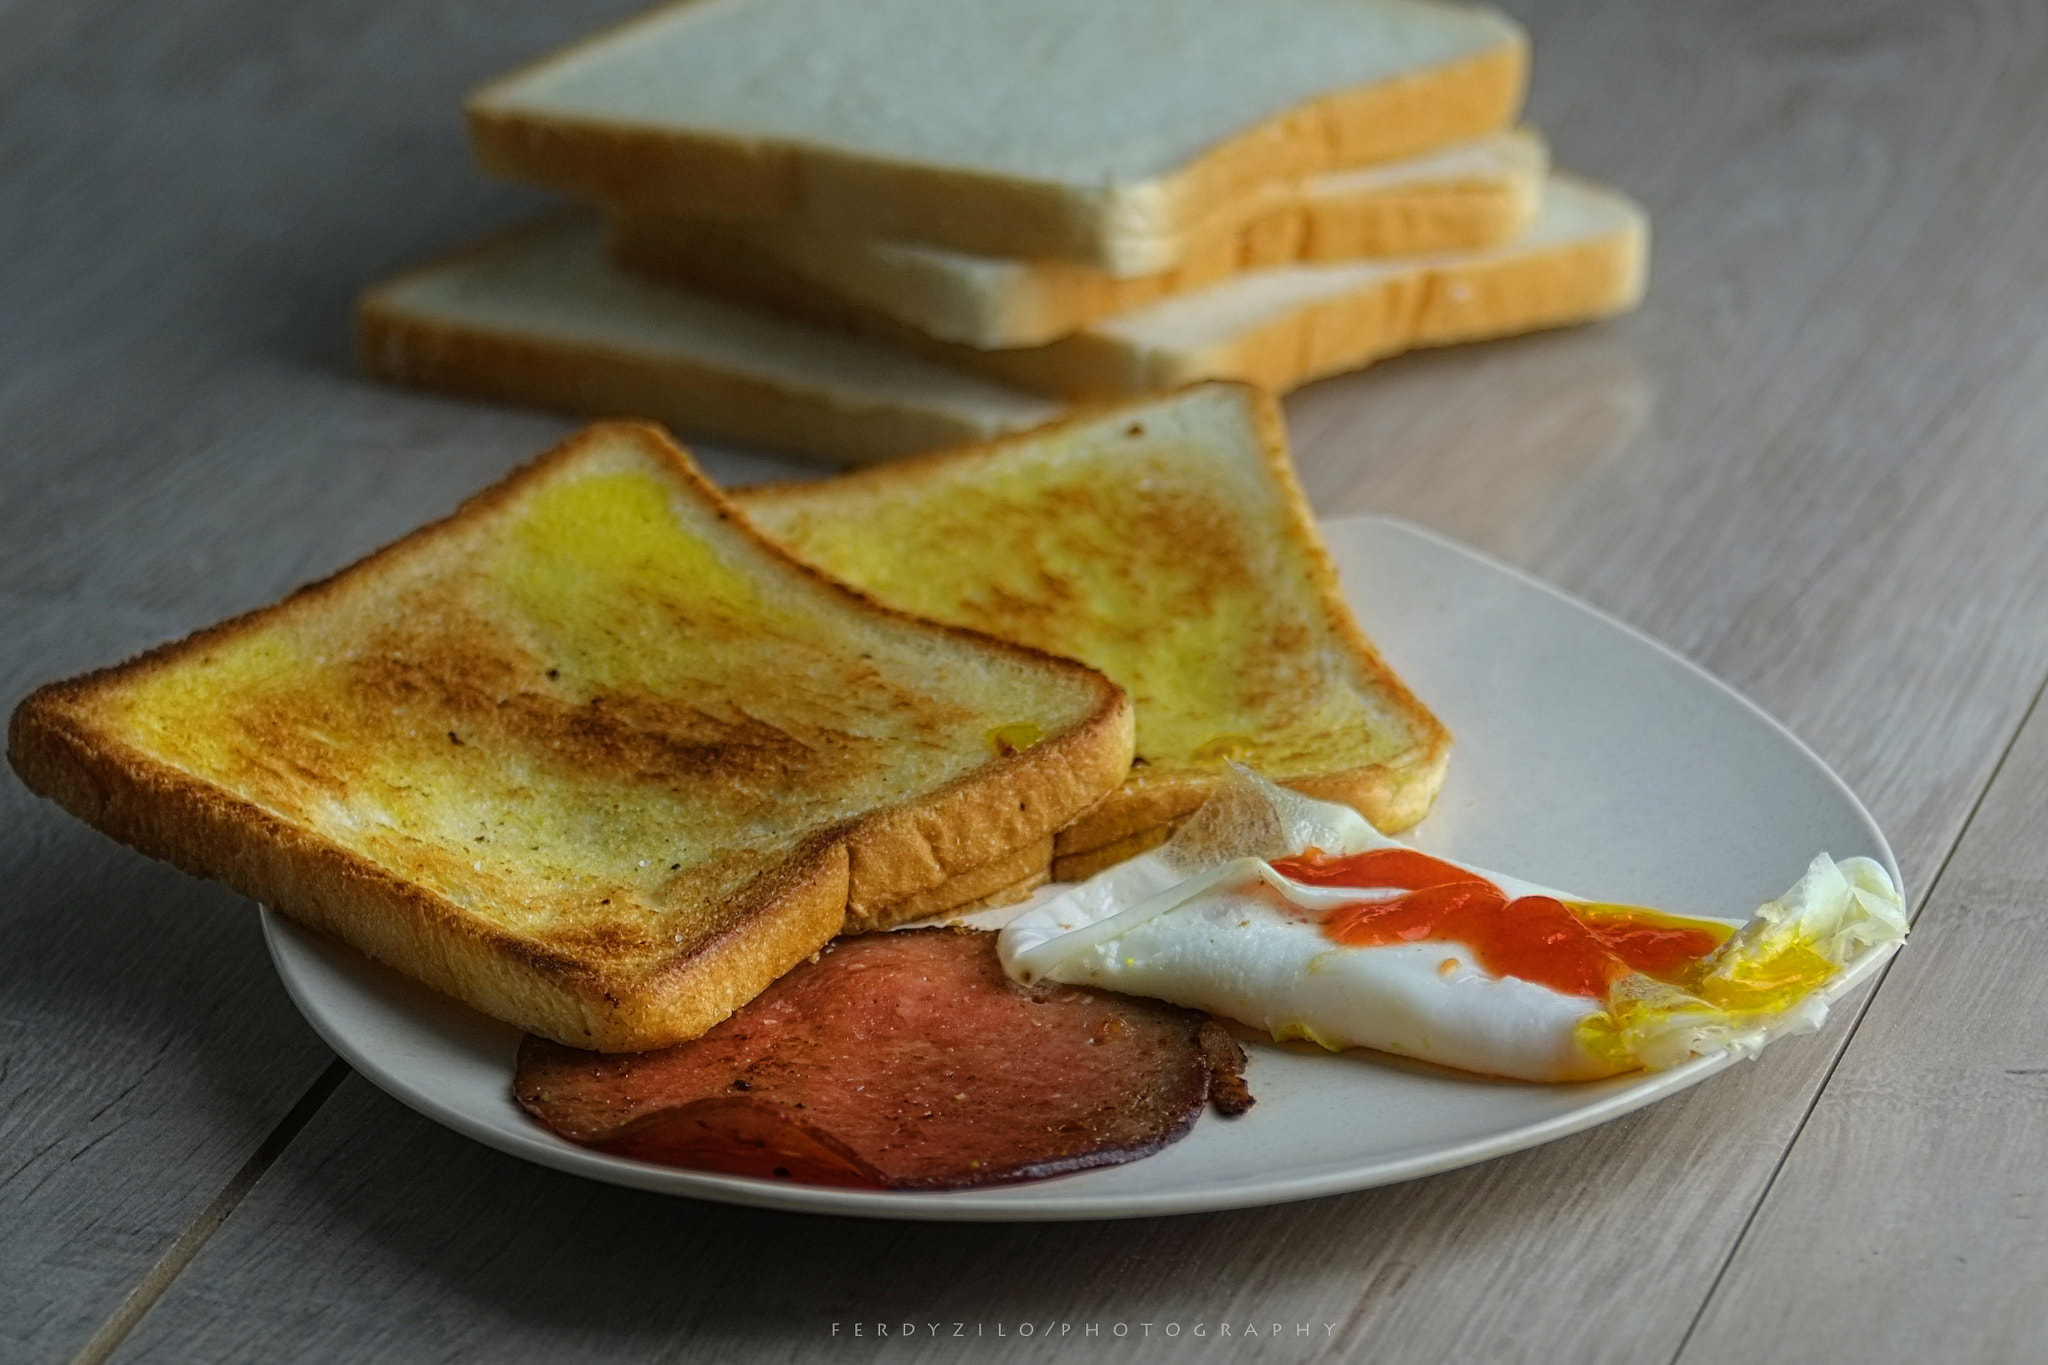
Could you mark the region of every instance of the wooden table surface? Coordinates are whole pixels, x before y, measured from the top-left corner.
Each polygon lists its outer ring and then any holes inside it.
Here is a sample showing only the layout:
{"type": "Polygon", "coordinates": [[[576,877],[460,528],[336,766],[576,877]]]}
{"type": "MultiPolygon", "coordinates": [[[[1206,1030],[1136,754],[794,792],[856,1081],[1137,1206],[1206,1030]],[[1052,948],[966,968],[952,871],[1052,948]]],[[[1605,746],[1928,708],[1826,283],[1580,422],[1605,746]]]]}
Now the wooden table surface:
{"type": "MultiPolygon", "coordinates": [[[[1133,1359],[1189,1351],[1241,1360],[1738,1362],[2048,1360],[2048,955],[2048,712],[2048,184],[2048,9],[2032,1],[1658,4],[1608,0],[1512,0],[1535,36],[1533,111],[1565,165],[1628,187],[1650,207],[1658,234],[1648,306],[1608,326],[1396,361],[1298,393],[1287,404],[1303,476],[1321,513],[1387,511],[1441,530],[1577,593],[1701,662],[1797,730],[1863,797],[1897,849],[1918,928],[1886,978],[1825,1028],[1640,1113],[1521,1155],[1392,1188],[1263,1210],[1123,1223],[1014,1227],[866,1223],[725,1208],[604,1187],[504,1157],[419,1117],[339,1064],[295,1013],[269,966],[248,904],[124,850],[0,778],[0,1359],[51,1360],[1133,1359]],[[851,1339],[852,1322],[964,1322],[994,1338],[851,1339]],[[1281,1336],[1165,1340],[1173,1321],[1289,1323],[1281,1336]],[[1130,1323],[1130,1336],[1017,1337],[1021,1322],[1130,1323]]],[[[350,295],[376,273],[495,224],[536,202],[469,169],[455,106],[466,86],[630,8],[632,3],[17,0],[0,19],[0,701],[264,601],[410,528],[565,432],[567,421],[374,386],[349,364],[350,295]]],[[[739,481],[788,467],[713,450],[712,472],[739,481]]]]}

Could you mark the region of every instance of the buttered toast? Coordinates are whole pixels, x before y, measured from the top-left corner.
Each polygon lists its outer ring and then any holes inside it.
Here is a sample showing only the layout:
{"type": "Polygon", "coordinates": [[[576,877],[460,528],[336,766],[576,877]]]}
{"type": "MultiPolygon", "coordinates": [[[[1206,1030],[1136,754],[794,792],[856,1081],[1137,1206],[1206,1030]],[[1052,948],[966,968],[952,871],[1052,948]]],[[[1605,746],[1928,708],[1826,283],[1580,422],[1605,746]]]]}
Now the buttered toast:
{"type": "Polygon", "coordinates": [[[887,609],[798,563],[753,532],[657,427],[615,423],[590,428],[435,524],[280,602],[107,670],[40,689],[14,713],[8,755],[26,783],[115,837],[255,897],[505,1021],[571,1045],[610,1051],[655,1048],[700,1034],[842,929],[978,868],[999,871],[1122,781],[1131,758],[1131,710],[1116,686],[1085,666],[887,609]]]}
{"type": "Polygon", "coordinates": [[[1310,794],[1351,803],[1385,830],[1403,829],[1424,815],[1442,780],[1450,737],[1386,665],[1355,625],[1293,473],[1273,400],[1243,385],[1212,383],[974,447],[814,483],[743,490],[735,496],[758,527],[811,563],[907,611],[1004,636],[1093,664],[1128,690],[1136,710],[1137,754],[1125,784],[1055,837],[1055,876],[1144,850],[1205,799],[1231,758],[1310,794]]]}

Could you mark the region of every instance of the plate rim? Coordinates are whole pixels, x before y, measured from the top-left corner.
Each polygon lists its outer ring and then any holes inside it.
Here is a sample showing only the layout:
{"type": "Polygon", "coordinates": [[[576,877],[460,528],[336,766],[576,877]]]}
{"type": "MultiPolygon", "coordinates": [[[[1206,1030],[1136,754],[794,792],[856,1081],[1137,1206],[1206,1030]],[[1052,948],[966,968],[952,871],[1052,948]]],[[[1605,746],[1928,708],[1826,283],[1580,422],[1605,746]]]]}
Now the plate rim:
{"type": "MultiPolygon", "coordinates": [[[[1403,1157],[1216,1192],[1201,1187],[1139,1194],[1060,1196],[1053,1181],[950,1192],[861,1191],[698,1172],[605,1154],[573,1144],[535,1125],[530,1133],[501,1129],[426,1090],[387,1066],[311,997],[309,980],[292,960],[293,954],[330,952],[354,957],[354,950],[287,919],[265,904],[258,907],[266,948],[290,999],[321,1039],[370,1083],[423,1116],[500,1152],[566,1173],[654,1193],[788,1212],[914,1221],[1037,1222],[1158,1217],[1269,1206],[1381,1187],[1452,1170],[1542,1145],[1606,1123],[1703,1081],[1745,1058],[1727,1051],[1699,1057],[1663,1072],[1650,1073],[1586,1105],[1527,1124],[1403,1157]],[[1013,1201],[1019,1188],[1035,1193],[1029,1203],[1013,1201]]],[[[1740,705],[1823,776],[1873,841],[1873,850],[1906,900],[1907,893],[1892,848],[1873,816],[1844,779],[1786,725],[1727,682],[1643,630],[1539,578],[1428,527],[1398,517],[1368,513],[1319,520],[1326,541],[1360,527],[1383,526],[1477,563],[1596,620],[1651,650],[1740,705]]],[[[1882,972],[1892,953],[1870,953],[1823,991],[1830,1005],[1882,972]]],[[[360,958],[354,965],[399,975],[390,968],[360,958]]]]}

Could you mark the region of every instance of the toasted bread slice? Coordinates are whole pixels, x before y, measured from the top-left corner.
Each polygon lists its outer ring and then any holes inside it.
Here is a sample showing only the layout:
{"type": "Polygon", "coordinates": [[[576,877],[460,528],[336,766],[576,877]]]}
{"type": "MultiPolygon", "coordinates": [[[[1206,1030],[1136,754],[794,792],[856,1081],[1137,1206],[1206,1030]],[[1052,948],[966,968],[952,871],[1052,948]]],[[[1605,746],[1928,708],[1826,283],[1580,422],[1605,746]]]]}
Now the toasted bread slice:
{"type": "Polygon", "coordinates": [[[467,105],[473,148],[484,169],[587,199],[731,221],[806,221],[839,233],[922,241],[991,254],[1080,258],[1124,276],[1167,270],[1183,227],[1272,184],[1331,169],[1402,157],[1510,126],[1522,98],[1528,50],[1522,29],[1495,11],[1427,0],[909,0],[690,0],[655,11],[485,87],[467,105]]]}
{"type": "Polygon", "coordinates": [[[740,440],[838,463],[863,463],[1029,428],[1056,417],[1060,403],[867,342],[646,282],[608,263],[595,216],[577,212],[523,226],[395,277],[367,291],[358,307],[358,352],[366,370],[390,380],[600,417],[647,417],[689,432],[740,440]]]}
{"type": "Polygon", "coordinates": [[[940,885],[902,900],[871,917],[867,923],[848,923],[848,932],[887,927],[942,915],[951,916],[1010,903],[1022,899],[1051,878],[1054,840],[1050,837],[1023,846],[979,867],[958,873],[940,885]]]}
{"type": "Polygon", "coordinates": [[[758,526],[806,560],[904,610],[1005,636],[1096,665],[1130,692],[1137,714],[1137,755],[1128,781],[1055,837],[1055,854],[1065,857],[1168,825],[1201,803],[1233,757],[1297,789],[1350,803],[1384,829],[1406,828],[1424,815],[1442,780],[1450,737],[1358,631],[1293,473],[1273,400],[1243,385],[1209,384],[1000,441],[811,484],[746,489],[735,496],[758,526]]]}
{"type": "Polygon", "coordinates": [[[1115,686],[1082,665],[887,609],[794,561],[748,526],[657,427],[594,426],[433,525],[278,603],[107,670],[40,689],[12,717],[8,755],[26,783],[117,838],[255,897],[507,1022],[578,1047],[646,1049],[700,1034],[846,925],[1045,837],[1122,780],[1130,757],[1130,707],[1115,686]]]}
{"type": "Polygon", "coordinates": [[[1189,811],[1180,816],[1141,829],[1092,848],[1068,848],[1053,860],[1050,879],[1068,883],[1085,881],[1099,872],[1158,847],[1174,836],[1189,811]]]}
{"type": "Polygon", "coordinates": [[[1027,899],[1053,878],[1049,866],[976,899],[953,906],[929,916],[947,923],[957,923],[978,911],[1006,907],[1027,899]]]}
{"type": "Polygon", "coordinates": [[[1045,345],[989,350],[939,340],[897,319],[819,286],[770,253],[736,246],[719,270],[704,270],[699,287],[791,318],[864,336],[1026,389],[1074,400],[1102,400],[1163,391],[1208,378],[1239,379],[1279,392],[1407,350],[1497,338],[1606,317],[1634,307],[1643,295],[1649,226],[1643,210],[1618,192],[1565,176],[1552,176],[1545,185],[1535,225],[1512,242],[1476,251],[1391,260],[1286,266],[1246,271],[1102,320],[1045,345]]]}
{"type": "Polygon", "coordinates": [[[722,278],[747,269],[755,253],[821,289],[946,341],[989,350],[1043,345],[1100,320],[1248,271],[1285,265],[1474,250],[1510,241],[1534,220],[1547,163],[1543,142],[1527,129],[1500,133],[1402,161],[1343,170],[1261,191],[1253,217],[1240,211],[1188,228],[1167,271],[1124,279],[1069,261],[978,255],[908,243],[848,237],[802,224],[738,226],[624,207],[612,213],[612,254],[617,261],[652,278],[717,294],[722,278]]]}

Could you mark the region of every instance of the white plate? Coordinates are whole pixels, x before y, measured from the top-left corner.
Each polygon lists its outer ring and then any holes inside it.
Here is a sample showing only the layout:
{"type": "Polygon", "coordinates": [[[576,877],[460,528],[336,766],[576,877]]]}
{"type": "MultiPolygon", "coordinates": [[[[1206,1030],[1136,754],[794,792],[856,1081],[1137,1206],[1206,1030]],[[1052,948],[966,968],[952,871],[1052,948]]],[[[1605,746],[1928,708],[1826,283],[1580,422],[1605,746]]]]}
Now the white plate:
{"type": "MultiPolygon", "coordinates": [[[[1385,655],[1457,735],[1450,776],[1433,813],[1413,837],[1421,847],[1605,900],[1738,918],[1792,884],[1816,852],[1873,856],[1899,877],[1885,839],[1850,791],[1798,740],[1733,691],[1658,644],[1517,572],[1404,523],[1360,517],[1324,527],[1354,608],[1385,655]]],[[[1577,1132],[1707,1079],[1731,1059],[1708,1056],[1667,1072],[1562,1087],[1489,1081],[1361,1054],[1338,1056],[1249,1042],[1255,1109],[1235,1121],[1205,1115],[1183,1142],[1129,1165],[1007,1187],[951,1193],[862,1192],[681,1171],[601,1154],[557,1139],[522,1114],[509,1095],[518,1034],[265,911],[266,938],[286,988],[321,1036],[370,1080],[420,1112],[495,1148],[576,1174],[659,1192],[775,1208],[896,1218],[1018,1220],[1126,1217],[1236,1208],[1357,1190],[1463,1166],[1577,1132]]]]}

